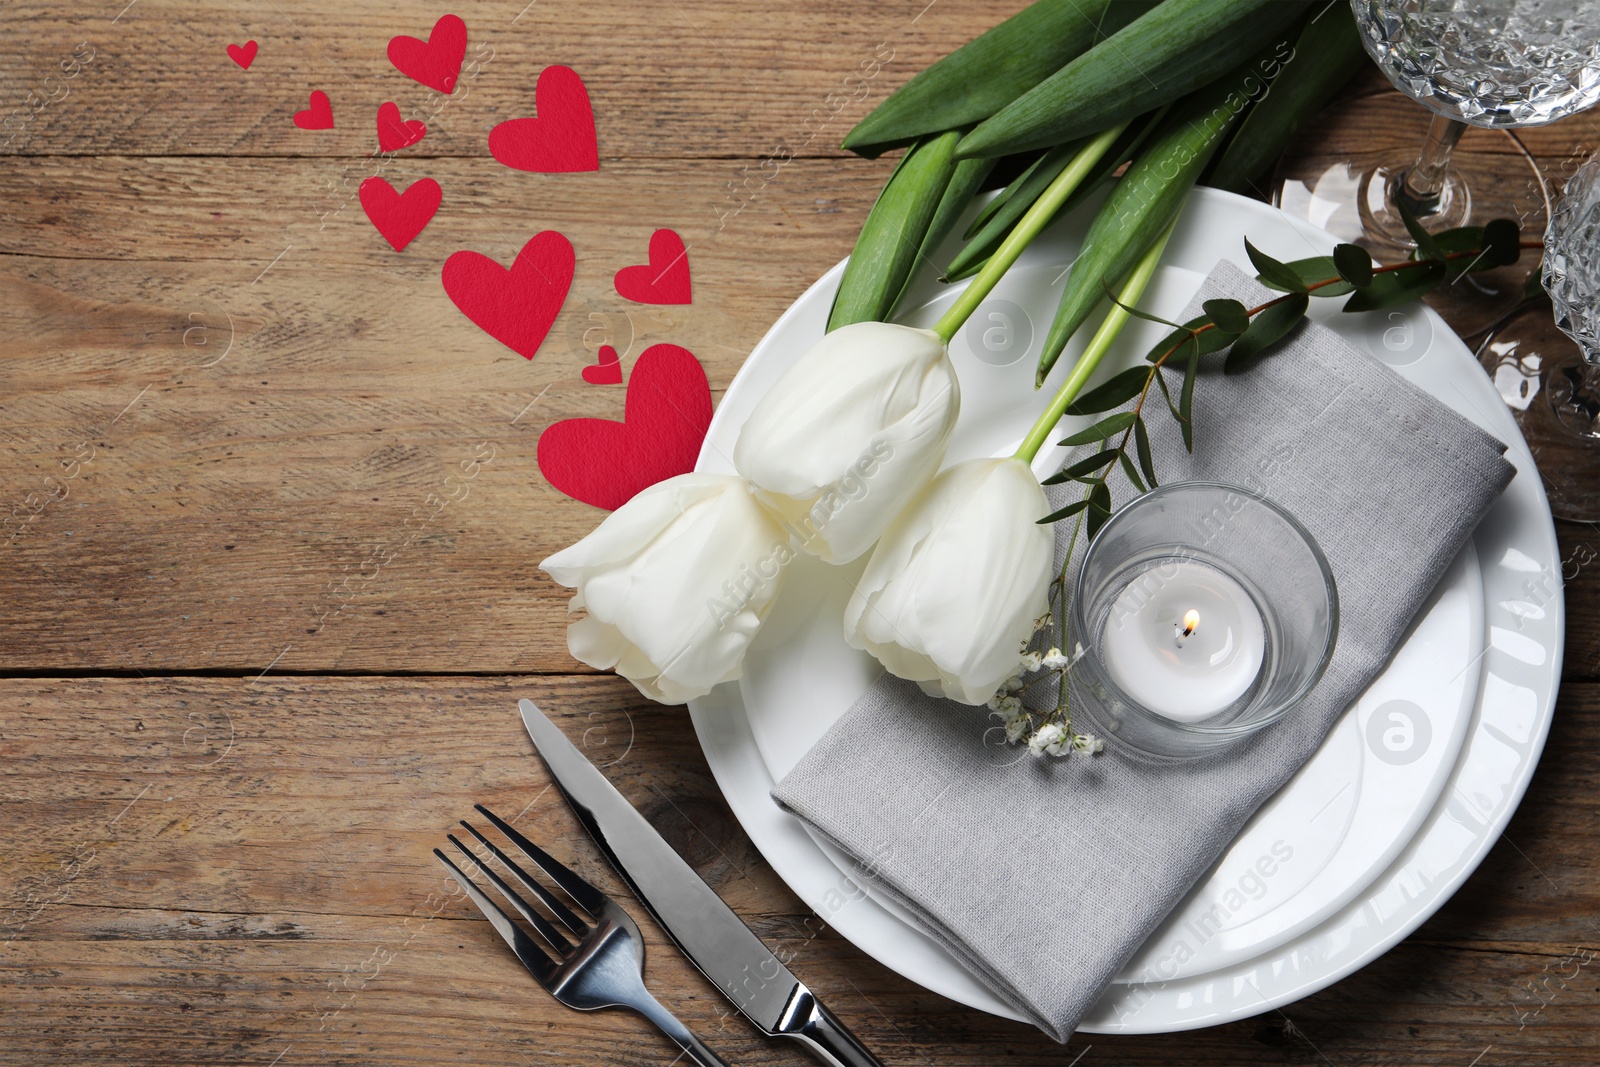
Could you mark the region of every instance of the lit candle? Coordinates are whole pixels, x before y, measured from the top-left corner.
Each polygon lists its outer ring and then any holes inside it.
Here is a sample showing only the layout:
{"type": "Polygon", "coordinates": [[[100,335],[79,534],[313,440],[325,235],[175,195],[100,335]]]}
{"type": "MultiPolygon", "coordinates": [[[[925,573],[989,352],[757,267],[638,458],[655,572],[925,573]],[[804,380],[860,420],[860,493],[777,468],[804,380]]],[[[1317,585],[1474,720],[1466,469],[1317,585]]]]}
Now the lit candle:
{"type": "Polygon", "coordinates": [[[1100,655],[1111,677],[1128,696],[1150,710],[1180,722],[1196,722],[1221,712],[1248,691],[1260,671],[1265,647],[1262,617],[1252,598],[1240,584],[1217,569],[1195,561],[1168,561],[1150,568],[1127,585],[1113,602],[1104,629],[1100,655]]]}

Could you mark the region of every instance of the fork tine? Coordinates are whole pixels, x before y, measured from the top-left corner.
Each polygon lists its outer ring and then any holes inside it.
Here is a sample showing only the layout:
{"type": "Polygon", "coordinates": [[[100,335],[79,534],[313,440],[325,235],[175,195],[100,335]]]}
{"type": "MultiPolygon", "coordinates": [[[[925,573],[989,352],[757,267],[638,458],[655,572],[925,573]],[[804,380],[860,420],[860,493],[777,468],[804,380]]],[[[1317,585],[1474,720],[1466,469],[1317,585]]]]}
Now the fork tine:
{"type": "Polygon", "coordinates": [[[588,925],[540,883],[526,872],[491,841],[468,822],[461,820],[461,824],[499,860],[504,866],[508,868],[525,887],[539,898],[561,923],[565,925],[573,934],[581,938],[589,929],[588,925]]]}
{"type": "Polygon", "coordinates": [[[480,803],[474,808],[485,816],[514,844],[536,864],[578,904],[592,915],[598,917],[608,901],[606,895],[556,860],[480,803]]]}
{"type": "Polygon", "coordinates": [[[543,984],[549,984],[555,969],[555,962],[515,924],[505,912],[486,895],[440,849],[434,848],[433,853],[444,864],[455,879],[525,967],[543,984]]]}
{"type": "Polygon", "coordinates": [[[451,833],[448,838],[480,871],[490,879],[500,893],[539,934],[563,957],[571,953],[573,946],[549,921],[535,911],[491,868],[451,833]]]}

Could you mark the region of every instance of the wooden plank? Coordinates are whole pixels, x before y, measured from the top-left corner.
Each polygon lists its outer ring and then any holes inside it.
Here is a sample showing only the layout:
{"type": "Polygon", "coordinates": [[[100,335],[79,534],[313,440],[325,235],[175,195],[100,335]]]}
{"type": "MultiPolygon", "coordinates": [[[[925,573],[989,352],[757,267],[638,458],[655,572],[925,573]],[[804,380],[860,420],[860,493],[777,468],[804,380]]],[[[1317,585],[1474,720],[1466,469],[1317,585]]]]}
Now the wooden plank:
{"type": "Polygon", "coordinates": [[[19,109],[0,134],[0,152],[92,156],[134,154],[254,157],[273,155],[355,156],[375,151],[375,111],[385,100],[429,124],[428,135],[405,156],[488,156],[487,133],[499,121],[533,114],[536,76],[548,64],[565,64],[581,73],[593,104],[602,159],[735,156],[750,161],[781,146],[789,155],[830,155],[851,125],[916,71],[1026,5],[1016,0],[940,5],[914,0],[868,5],[835,0],[790,7],[693,0],[654,5],[512,0],[460,9],[470,37],[459,85],[445,97],[399,74],[385,55],[395,34],[424,37],[447,7],[410,0],[379,5],[318,4],[307,0],[280,0],[248,11],[217,0],[137,0],[116,21],[97,7],[26,3],[8,5],[8,40],[0,44],[0,85],[13,87],[3,107],[19,109]],[[300,131],[291,120],[314,88],[329,93],[336,123],[332,131],[300,131]],[[224,49],[256,39],[260,49],[248,72],[237,68],[224,49]]]}
{"type": "MultiPolygon", "coordinates": [[[[1600,777],[1587,754],[1600,742],[1600,685],[1567,687],[1542,766],[1505,840],[1441,913],[1395,950],[1327,991],[1252,1019],[1186,1034],[1145,1037],[1080,1036],[1065,1052],[1029,1028],[960,1008],[887,971],[824,926],[778,880],[724,806],[682,710],[650,706],[613,678],[550,676],[517,678],[72,679],[0,681],[0,808],[13,831],[0,846],[0,1064],[252,1064],[371,1064],[668,1062],[670,1050],[638,1019],[567,1012],[536,990],[465,901],[451,895],[430,852],[475,801],[493,806],[605,889],[628,897],[552,790],[511,706],[522,695],[539,701],[726,899],[890,1063],[1058,1065],[1092,1045],[1094,1063],[1375,1063],[1462,1067],[1491,1047],[1480,1063],[1592,1064],[1597,963],[1573,962],[1574,951],[1600,952],[1592,922],[1600,897],[1593,856],[1600,841],[1600,777]]],[[[649,943],[649,975],[663,999],[735,1063],[808,1064],[800,1050],[767,1041],[734,1016],[635,906],[649,943]]],[[[996,903],[1049,910],[1035,900],[996,903]]]]}

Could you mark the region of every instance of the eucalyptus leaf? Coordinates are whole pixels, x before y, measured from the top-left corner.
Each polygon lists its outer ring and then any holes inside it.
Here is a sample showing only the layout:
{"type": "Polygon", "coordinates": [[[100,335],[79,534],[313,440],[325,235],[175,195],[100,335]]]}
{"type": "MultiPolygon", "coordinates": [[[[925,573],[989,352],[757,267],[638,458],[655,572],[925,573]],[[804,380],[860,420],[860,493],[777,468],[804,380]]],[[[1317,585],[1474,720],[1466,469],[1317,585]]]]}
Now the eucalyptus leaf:
{"type": "Polygon", "coordinates": [[[1308,288],[1297,272],[1290,268],[1287,264],[1268,255],[1258,249],[1246,238],[1245,243],[1247,253],[1263,282],[1270,286],[1284,291],[1302,293],[1308,288]]]}
{"type": "Polygon", "coordinates": [[[1308,291],[1318,297],[1333,297],[1347,294],[1355,288],[1339,277],[1338,270],[1332,256],[1317,256],[1289,262],[1284,265],[1295,273],[1301,283],[1299,287],[1288,287],[1266,282],[1269,288],[1287,292],[1308,291]],[[1311,286],[1321,286],[1313,291],[1311,286]]]}
{"type": "Polygon", "coordinates": [[[1371,255],[1365,249],[1353,244],[1343,243],[1336,246],[1332,258],[1333,263],[1338,275],[1351,285],[1358,288],[1369,285],[1373,277],[1373,263],[1371,255]]]}
{"type": "Polygon", "coordinates": [[[1119,461],[1125,475],[1134,486],[1142,493],[1148,491],[1126,450],[1118,449],[1118,455],[1119,461]]]}
{"type": "Polygon", "coordinates": [[[1234,299],[1219,298],[1204,301],[1202,307],[1211,320],[1220,330],[1237,335],[1245,333],[1251,324],[1248,311],[1243,303],[1234,299]]]}
{"type": "Polygon", "coordinates": [[[1105,440],[1124,431],[1136,421],[1137,414],[1130,411],[1115,414],[1058,442],[1059,446],[1077,446],[1105,440]]]}
{"type": "Polygon", "coordinates": [[[1516,263],[1521,255],[1521,230],[1513,219],[1494,219],[1483,227],[1483,247],[1487,254],[1485,258],[1488,264],[1473,269],[1487,269],[1516,263]]]}
{"type": "Polygon", "coordinates": [[[1082,478],[1109,465],[1116,460],[1116,452],[1111,450],[1102,450],[1065,468],[1041,482],[1045,485],[1054,485],[1082,478]]]}
{"type": "Polygon", "coordinates": [[[1180,393],[1179,414],[1183,439],[1187,451],[1193,453],[1193,398],[1199,366],[1200,354],[1197,350],[1190,354],[1185,370],[1184,379],[1180,393]]]}
{"type": "Polygon", "coordinates": [[[1143,392],[1149,380],[1149,369],[1136,367],[1117,374],[1101,385],[1081,396],[1065,410],[1069,415],[1088,415],[1110,410],[1124,403],[1143,392]]]}
{"type": "Polygon", "coordinates": [[[1259,313],[1252,321],[1250,329],[1234,343],[1225,361],[1224,370],[1228,375],[1238,373],[1251,367],[1274,346],[1282,340],[1304,319],[1310,298],[1303,292],[1291,296],[1259,313]]]}
{"type": "Polygon", "coordinates": [[[1434,289],[1446,276],[1446,265],[1436,260],[1406,266],[1400,270],[1376,273],[1371,284],[1352,294],[1341,310],[1347,312],[1374,310],[1404,304],[1417,299],[1434,289]]]}
{"type": "MultiPolygon", "coordinates": [[[[1171,350],[1188,338],[1192,338],[1198,347],[1198,353],[1202,355],[1217,351],[1228,346],[1239,335],[1218,329],[1208,315],[1202,315],[1188,321],[1152,348],[1145,358],[1149,362],[1157,362],[1171,350]],[[1198,334],[1193,333],[1207,326],[1213,327],[1198,334]]],[[[1183,355],[1182,351],[1174,351],[1168,359],[1169,363],[1183,355]]]]}
{"type": "Polygon", "coordinates": [[[1145,422],[1142,418],[1137,418],[1134,424],[1136,449],[1140,466],[1151,489],[1159,485],[1154,469],[1151,445],[1145,422]]]}
{"type": "Polygon", "coordinates": [[[1408,208],[1402,199],[1396,198],[1392,203],[1399,214],[1406,229],[1417,245],[1412,257],[1418,260],[1443,259],[1445,254],[1438,244],[1434,237],[1408,208]]]}
{"type": "Polygon", "coordinates": [[[1083,498],[1036,521],[1041,525],[1053,523],[1072,516],[1086,509],[1090,505],[1087,495],[1083,498]]]}
{"type": "Polygon", "coordinates": [[[1086,530],[1091,539],[1110,516],[1112,509],[1112,502],[1108,486],[1105,481],[1100,481],[1091,490],[1088,497],[1088,502],[1086,530]]]}

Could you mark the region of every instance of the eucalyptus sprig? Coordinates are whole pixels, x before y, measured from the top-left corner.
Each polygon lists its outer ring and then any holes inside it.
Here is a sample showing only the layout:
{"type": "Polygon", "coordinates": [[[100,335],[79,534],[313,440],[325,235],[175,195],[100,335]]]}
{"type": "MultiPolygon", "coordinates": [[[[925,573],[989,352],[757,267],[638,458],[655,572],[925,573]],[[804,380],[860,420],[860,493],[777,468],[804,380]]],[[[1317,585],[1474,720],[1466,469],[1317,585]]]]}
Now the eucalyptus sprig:
{"type": "Polygon", "coordinates": [[[1367,250],[1352,244],[1338,244],[1332,254],[1283,263],[1245,241],[1246,251],[1258,272],[1257,281],[1283,294],[1252,307],[1232,298],[1207,299],[1202,314],[1181,325],[1140,311],[1109,295],[1125,313],[1174,328],[1146,356],[1147,365],[1123,371],[1079,398],[1065,410],[1072,415],[1112,414],[1058,442],[1062,446],[1100,445],[1095,452],[1068,465],[1043,483],[1049,485],[1077,482],[1085,487],[1081,498],[1038,521],[1049,524],[1077,515],[1091,538],[1113,511],[1110,478],[1119,470],[1139,494],[1158,485],[1144,412],[1152,387],[1158,387],[1180,428],[1186,449],[1193,452],[1193,398],[1201,357],[1222,353],[1224,374],[1239,374],[1264,360],[1305,319],[1311,297],[1349,297],[1341,310],[1351,313],[1385,308],[1417,300],[1448,280],[1517,262],[1523,247],[1536,247],[1538,242],[1523,242],[1515,221],[1501,218],[1480,227],[1463,227],[1430,234],[1402,207],[1402,216],[1418,247],[1410,261],[1376,266],[1367,250]],[[1176,400],[1163,372],[1181,367],[1176,400]],[[1115,411],[1132,400],[1133,407],[1115,411]]]}

